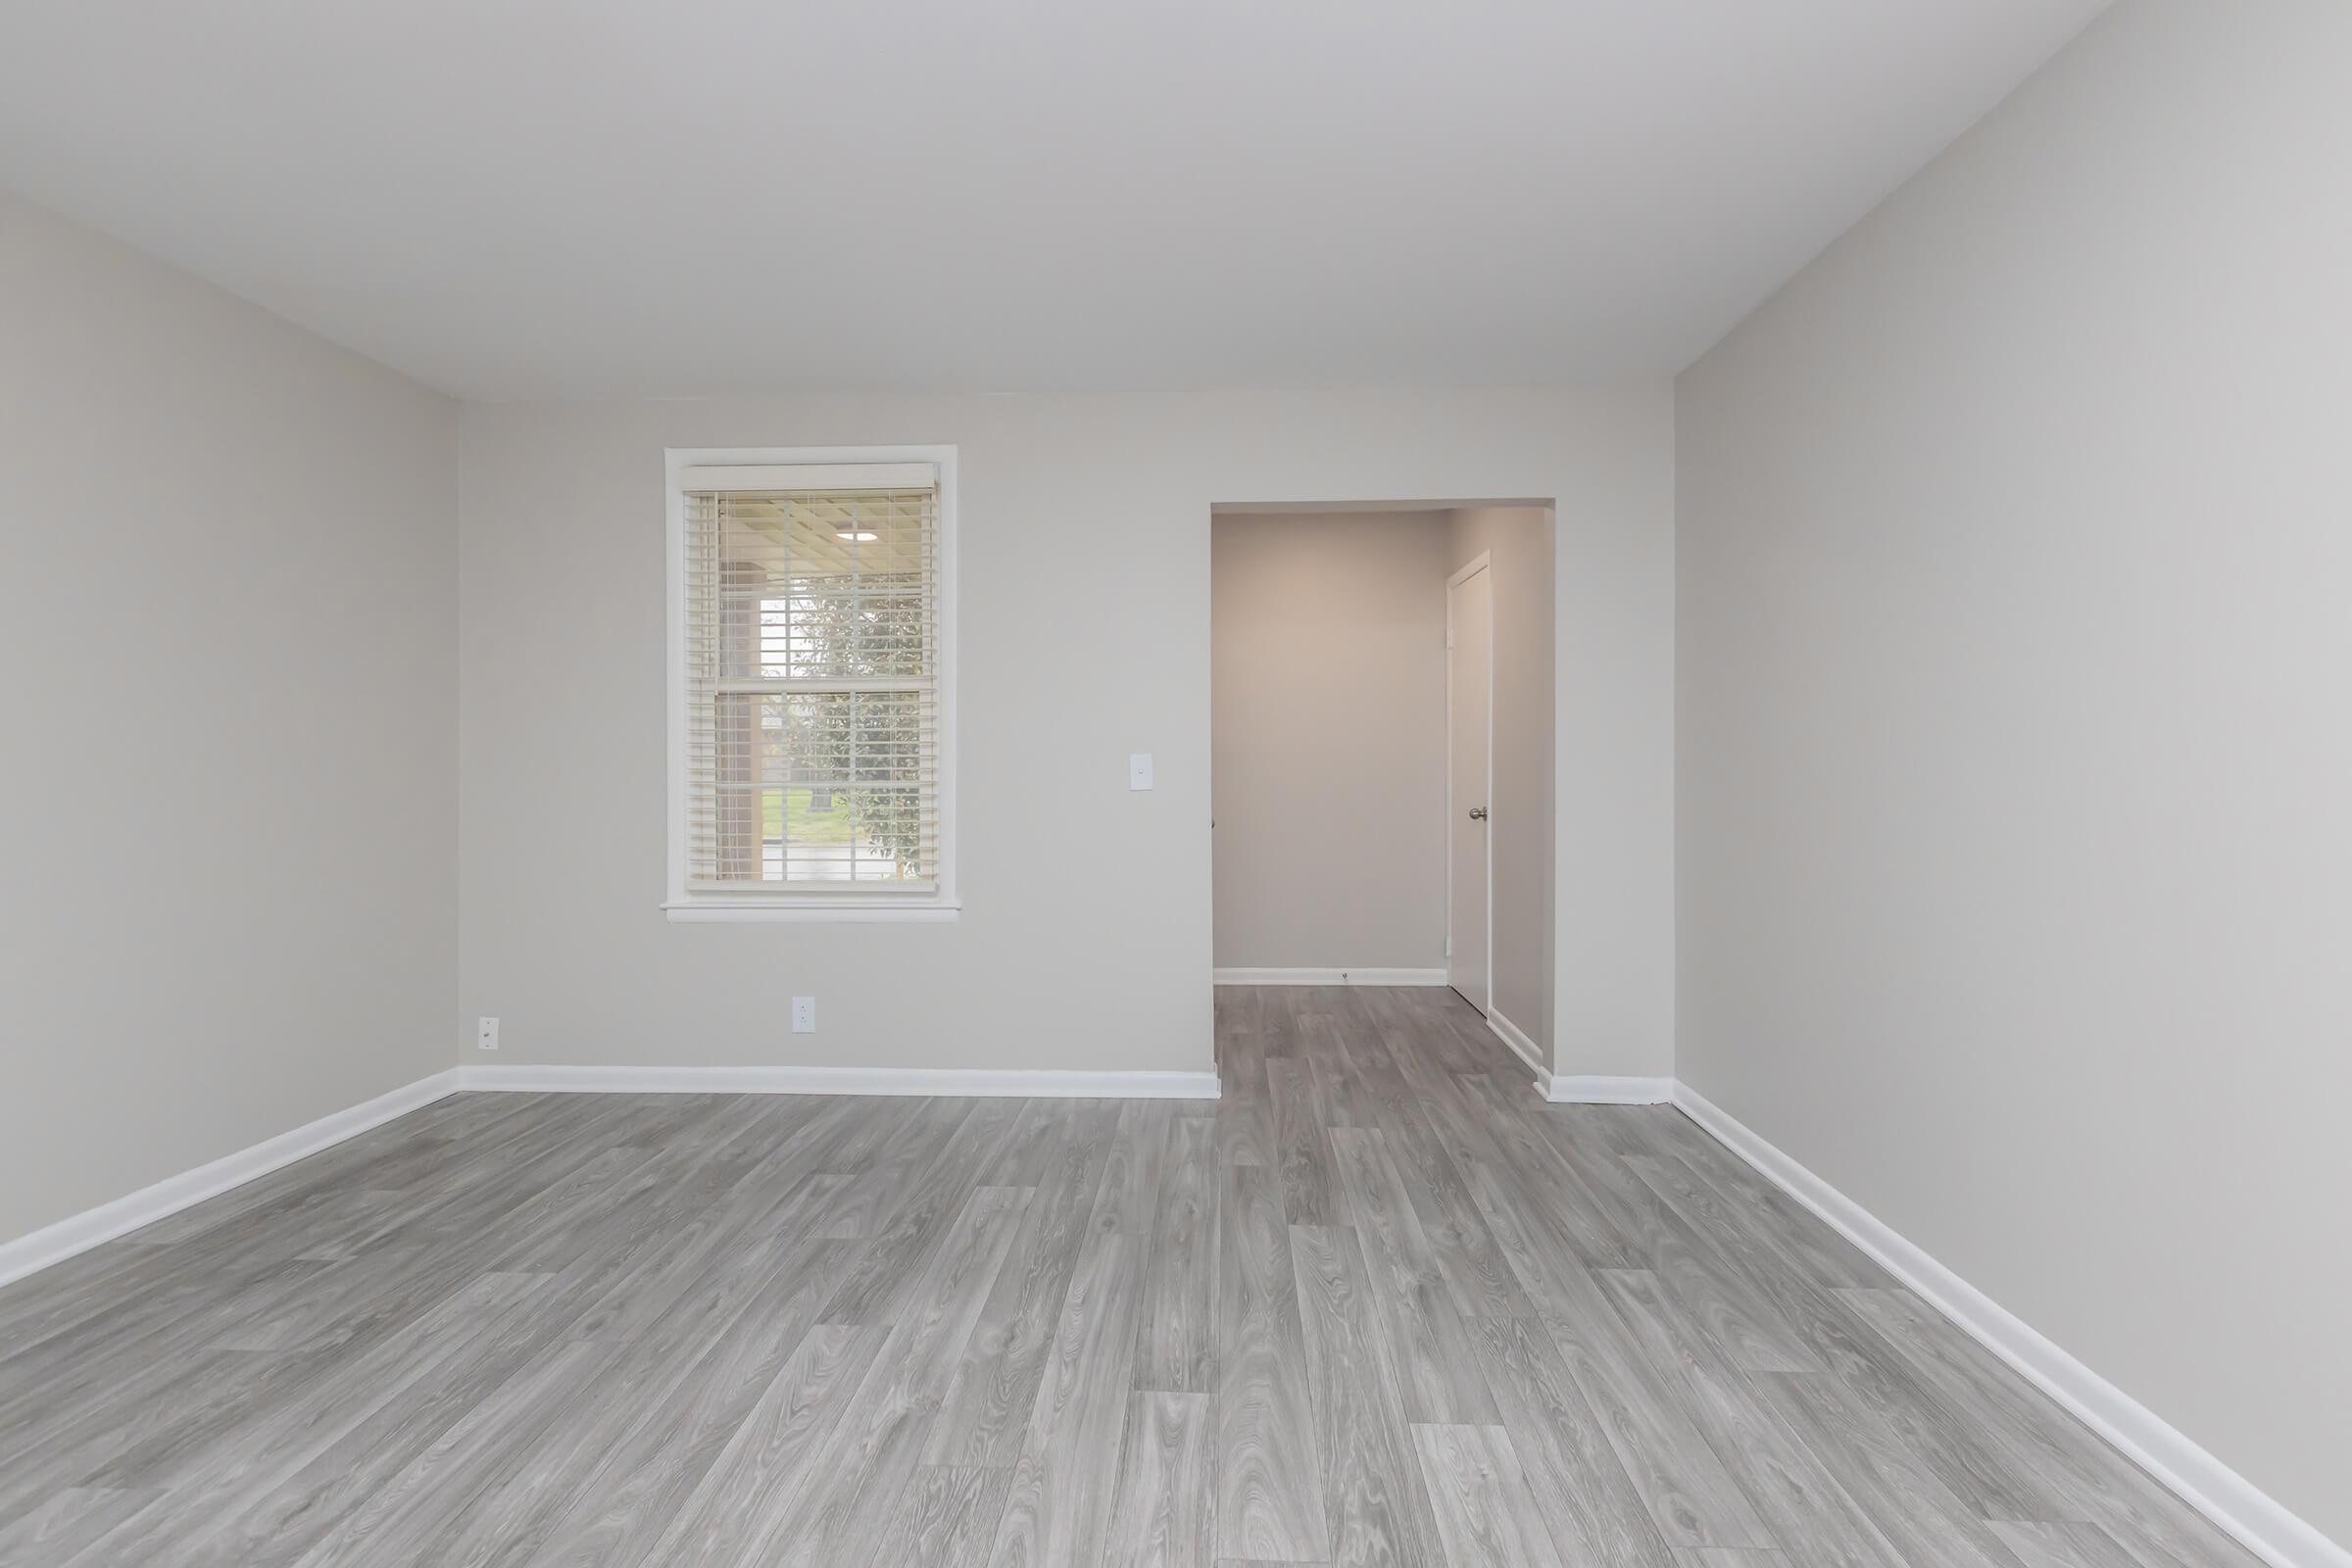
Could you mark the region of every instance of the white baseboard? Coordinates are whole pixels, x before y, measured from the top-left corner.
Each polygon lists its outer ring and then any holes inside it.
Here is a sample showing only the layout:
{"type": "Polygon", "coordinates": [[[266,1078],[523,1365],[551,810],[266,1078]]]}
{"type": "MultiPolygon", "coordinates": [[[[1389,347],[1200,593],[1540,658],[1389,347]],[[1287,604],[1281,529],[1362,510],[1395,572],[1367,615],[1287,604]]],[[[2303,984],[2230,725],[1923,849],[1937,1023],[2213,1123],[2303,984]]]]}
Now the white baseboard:
{"type": "Polygon", "coordinates": [[[1935,1307],[2193,1507],[2275,1568],[2352,1568],[2352,1554],[2078,1359],[2032,1328],[1856,1202],[1685,1084],[1675,1084],[1674,1102],[1712,1136],[1851,1241],[1935,1307]]]}
{"type": "Polygon", "coordinates": [[[1446,986],[1449,981],[1444,968],[1358,967],[1352,968],[1217,968],[1212,972],[1215,985],[1320,986],[1446,986]]]}
{"type": "Polygon", "coordinates": [[[1665,1077],[1581,1075],[1552,1075],[1545,1086],[1545,1099],[1555,1102],[1602,1104],[1650,1104],[1671,1102],[1675,1097],[1675,1080],[1665,1077]]]}
{"type": "Polygon", "coordinates": [[[1491,1029],[1535,1074],[1537,1087],[1548,1098],[1552,1075],[1532,1039],[1497,1010],[1488,1012],[1487,1019],[1491,1029]]]}
{"type": "Polygon", "coordinates": [[[1026,1096],[1046,1098],[1218,1099],[1219,1081],[1214,1071],[984,1071],[786,1067],[692,1068],[532,1066],[452,1068],[0,1245],[0,1286],[15,1281],[230,1190],[459,1091],[755,1093],[925,1096],[1026,1096]]]}
{"type": "Polygon", "coordinates": [[[1217,1099],[1220,1085],[1216,1072],[836,1068],[781,1065],[689,1066],[468,1065],[458,1070],[462,1088],[468,1091],[613,1093],[677,1093],[1157,1099],[1217,1099]]]}
{"type": "Polygon", "coordinates": [[[0,1245],[0,1285],[5,1285],[267,1174],[456,1092],[459,1087],[459,1072],[453,1068],[406,1086],[0,1245]]]}

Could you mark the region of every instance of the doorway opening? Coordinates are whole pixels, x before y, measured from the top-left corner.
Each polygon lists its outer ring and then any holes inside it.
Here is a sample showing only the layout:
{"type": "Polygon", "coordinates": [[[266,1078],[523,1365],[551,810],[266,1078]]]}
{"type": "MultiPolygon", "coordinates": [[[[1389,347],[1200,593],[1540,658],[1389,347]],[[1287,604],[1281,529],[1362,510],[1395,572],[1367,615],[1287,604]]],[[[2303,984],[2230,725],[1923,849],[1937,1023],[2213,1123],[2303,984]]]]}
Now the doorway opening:
{"type": "MultiPolygon", "coordinates": [[[[1213,979],[1221,986],[1420,986],[1448,988],[1534,1068],[1549,1057],[1553,875],[1553,508],[1544,501],[1442,500],[1215,507],[1211,513],[1213,979]]],[[[1247,993],[1220,993],[1221,1004],[1247,1005],[1247,993]]]]}

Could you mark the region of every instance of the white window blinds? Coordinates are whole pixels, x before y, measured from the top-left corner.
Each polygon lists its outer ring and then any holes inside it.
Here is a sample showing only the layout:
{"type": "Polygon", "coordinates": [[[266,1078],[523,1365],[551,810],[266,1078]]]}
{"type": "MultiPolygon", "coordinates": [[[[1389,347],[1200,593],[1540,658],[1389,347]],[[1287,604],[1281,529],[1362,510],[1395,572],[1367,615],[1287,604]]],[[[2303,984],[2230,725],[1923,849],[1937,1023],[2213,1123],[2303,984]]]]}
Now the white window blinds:
{"type": "Polygon", "coordinates": [[[934,888],[939,873],[940,516],[938,471],[928,463],[686,468],[685,473],[686,850],[689,891],[914,892],[934,888]]]}

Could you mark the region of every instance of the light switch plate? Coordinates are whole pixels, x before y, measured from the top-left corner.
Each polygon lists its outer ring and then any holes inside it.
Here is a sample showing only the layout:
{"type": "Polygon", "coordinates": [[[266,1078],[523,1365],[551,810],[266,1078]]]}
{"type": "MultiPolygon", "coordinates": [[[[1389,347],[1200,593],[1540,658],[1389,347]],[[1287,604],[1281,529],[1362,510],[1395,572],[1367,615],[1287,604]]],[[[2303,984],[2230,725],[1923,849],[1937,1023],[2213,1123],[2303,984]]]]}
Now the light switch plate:
{"type": "Polygon", "coordinates": [[[1134,791],[1148,791],[1153,789],[1153,754],[1131,754],[1129,760],[1130,789],[1134,791]]]}

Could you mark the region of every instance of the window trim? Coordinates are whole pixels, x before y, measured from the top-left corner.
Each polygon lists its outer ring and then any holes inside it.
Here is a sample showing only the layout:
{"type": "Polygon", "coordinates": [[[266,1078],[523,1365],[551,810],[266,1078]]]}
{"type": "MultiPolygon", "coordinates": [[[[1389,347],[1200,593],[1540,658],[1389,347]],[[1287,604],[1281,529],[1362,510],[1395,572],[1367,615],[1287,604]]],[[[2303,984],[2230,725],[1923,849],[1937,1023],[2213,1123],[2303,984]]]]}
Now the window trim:
{"type": "Polygon", "coordinates": [[[842,447],[664,448],[665,512],[666,796],[667,890],[662,907],[672,923],[777,922],[842,923],[954,921],[961,910],[956,892],[956,448],[951,444],[842,447]],[[686,607],[687,508],[684,469],[717,466],[802,466],[926,463],[935,466],[939,484],[937,729],[938,869],[933,886],[919,891],[873,887],[852,894],[810,887],[758,891],[696,892],[689,888],[686,607]]]}

